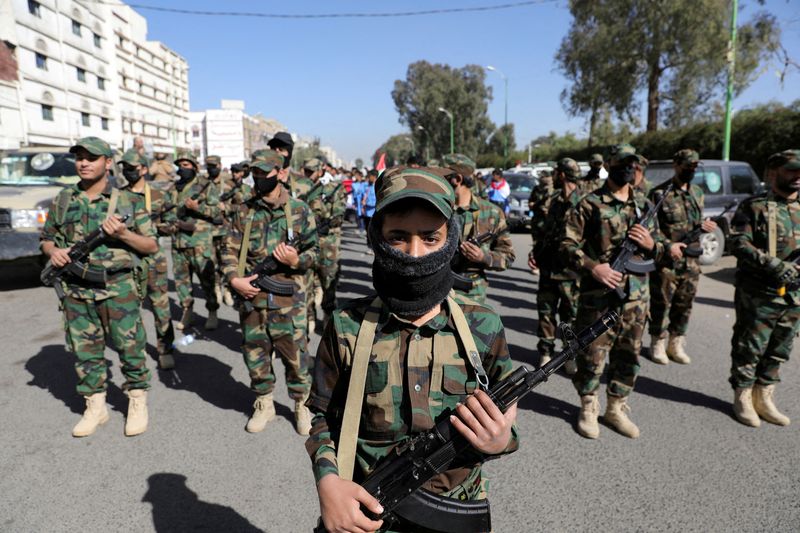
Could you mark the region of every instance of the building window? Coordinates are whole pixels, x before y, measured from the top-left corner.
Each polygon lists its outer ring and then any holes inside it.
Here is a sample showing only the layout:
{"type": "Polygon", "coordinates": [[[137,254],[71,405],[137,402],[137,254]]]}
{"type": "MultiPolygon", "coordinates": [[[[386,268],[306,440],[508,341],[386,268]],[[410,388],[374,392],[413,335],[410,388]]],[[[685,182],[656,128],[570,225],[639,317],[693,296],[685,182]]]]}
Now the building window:
{"type": "Polygon", "coordinates": [[[41,18],[41,7],[40,3],[34,0],[28,0],[28,9],[30,14],[35,16],[41,18]]]}
{"type": "Polygon", "coordinates": [[[101,126],[103,130],[109,130],[109,119],[105,117],[101,117],[101,126]]]}
{"type": "Polygon", "coordinates": [[[105,79],[100,77],[98,77],[97,80],[98,89],[105,91],[105,79]]]}
{"type": "Polygon", "coordinates": [[[121,35],[118,36],[119,40],[119,46],[124,48],[125,40],[123,36],[121,35]]]}
{"type": "Polygon", "coordinates": [[[48,70],[47,63],[47,57],[43,54],[37,52],[36,54],[35,52],[36,65],[38,69],[44,70],[48,70]]]}
{"type": "Polygon", "coordinates": [[[90,126],[90,117],[89,113],[82,112],[81,115],[81,121],[83,126],[88,127],[90,126]]]}
{"type": "Polygon", "coordinates": [[[81,24],[78,22],[73,20],[72,23],[72,33],[80,38],[81,34],[81,24]]]}
{"type": "Polygon", "coordinates": [[[53,110],[53,105],[41,104],[42,119],[48,121],[54,121],[53,110]]]}
{"type": "Polygon", "coordinates": [[[78,81],[85,83],[86,81],[86,70],[82,68],[76,66],[76,70],[77,76],[78,81]]]}
{"type": "Polygon", "coordinates": [[[94,42],[94,46],[98,48],[101,48],[102,39],[101,36],[96,33],[94,33],[93,36],[94,42]]]}

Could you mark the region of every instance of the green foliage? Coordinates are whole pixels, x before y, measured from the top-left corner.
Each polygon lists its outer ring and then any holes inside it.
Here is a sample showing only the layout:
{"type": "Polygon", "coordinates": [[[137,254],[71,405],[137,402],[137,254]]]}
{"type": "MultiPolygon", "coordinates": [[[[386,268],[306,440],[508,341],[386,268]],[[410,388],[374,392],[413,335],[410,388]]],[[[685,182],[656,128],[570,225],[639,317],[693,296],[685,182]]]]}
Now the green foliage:
{"type": "Polygon", "coordinates": [[[487,116],[488,103],[492,98],[491,88],[485,85],[485,70],[477,65],[468,65],[462,68],[453,68],[448,65],[432,64],[425,61],[419,61],[409,65],[405,80],[396,80],[391,94],[400,117],[398,121],[408,127],[421,153],[429,153],[429,157],[437,157],[450,152],[450,122],[447,116],[438,110],[441,106],[454,115],[454,131],[455,151],[473,157],[478,153],[483,141],[495,127],[487,116]]]}
{"type": "Polygon", "coordinates": [[[395,165],[404,164],[410,155],[416,152],[414,149],[416,146],[411,136],[407,133],[393,135],[378,148],[373,155],[372,159],[373,167],[376,166],[382,153],[386,153],[386,164],[387,168],[395,165]]]}
{"type": "MultiPolygon", "coordinates": [[[[574,19],[572,29],[563,40],[556,56],[556,62],[571,84],[562,93],[562,103],[570,115],[589,115],[591,141],[600,113],[604,108],[629,121],[638,111],[637,95],[644,91],[647,96],[647,131],[655,131],[663,124],[672,127],[684,126],[697,119],[698,113],[708,115],[710,106],[725,89],[730,13],[730,0],[570,0],[569,5],[574,19]]],[[[780,49],[780,28],[774,16],[758,11],[749,22],[739,24],[736,53],[735,90],[738,94],[751,83],[772,54],[780,49]]]]}

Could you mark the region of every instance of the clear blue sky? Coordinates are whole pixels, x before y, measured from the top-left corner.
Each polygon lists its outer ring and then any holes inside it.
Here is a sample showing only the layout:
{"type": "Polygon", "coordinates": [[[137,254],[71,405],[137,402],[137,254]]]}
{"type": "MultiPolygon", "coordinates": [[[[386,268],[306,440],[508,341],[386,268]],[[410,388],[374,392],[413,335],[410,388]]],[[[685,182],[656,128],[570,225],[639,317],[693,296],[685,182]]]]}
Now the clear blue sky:
{"type": "MultiPolygon", "coordinates": [[[[347,160],[360,157],[367,161],[378,146],[392,134],[404,132],[390,95],[395,80],[404,79],[408,64],[418,60],[461,66],[468,64],[494,65],[509,77],[509,121],[515,124],[519,146],[548,131],[582,133],[586,127],[584,119],[567,117],[558,98],[567,81],[555,70],[554,56],[563,37],[568,33],[571,19],[565,0],[544,2],[538,5],[486,12],[445,14],[401,18],[280,20],[259,18],[192,16],[139,9],[149,22],[149,39],[161,41],[188,59],[190,67],[190,104],[193,111],[218,107],[221,99],[244,99],[248,113],[260,112],[285,124],[290,130],[308,136],[317,136],[347,160]]],[[[254,0],[166,0],[130,0],[134,3],[193,10],[236,11],[301,14],[408,11],[502,4],[513,0],[375,0],[269,2],[254,0]]],[[[765,65],[761,77],[733,103],[736,109],[771,100],[787,102],[800,98],[800,73],[794,70],[781,87],[775,73],[778,65],[765,65]]],[[[800,61],[800,3],[796,0],[767,0],[764,7],[781,18],[784,44],[796,61],[800,61]]],[[[503,88],[500,76],[489,71],[487,80],[494,88],[494,99],[488,110],[497,126],[503,123],[503,88]]],[[[745,8],[739,20],[747,20],[757,7],[755,0],[744,0],[745,8]]]]}

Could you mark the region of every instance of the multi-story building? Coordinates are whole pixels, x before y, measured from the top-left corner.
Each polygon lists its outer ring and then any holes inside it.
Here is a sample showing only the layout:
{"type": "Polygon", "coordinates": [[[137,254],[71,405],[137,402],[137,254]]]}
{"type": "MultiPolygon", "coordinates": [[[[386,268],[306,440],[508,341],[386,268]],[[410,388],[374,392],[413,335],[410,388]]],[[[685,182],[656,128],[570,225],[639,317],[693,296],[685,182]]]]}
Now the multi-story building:
{"type": "MultiPolygon", "coordinates": [[[[101,3],[84,0],[0,0],[0,35],[18,68],[14,76],[5,71],[0,78],[0,120],[16,113],[17,119],[8,118],[9,122],[19,125],[17,138],[0,127],[0,144],[43,145],[68,146],[78,138],[90,135],[102,137],[118,148],[130,147],[134,136],[141,135],[153,150],[171,150],[175,146],[186,146],[188,133],[188,67],[185,60],[160,43],[146,41],[147,21],[126,5],[101,3]],[[10,97],[12,85],[18,95],[15,100],[10,97]]],[[[0,61],[6,68],[9,63],[0,61]]]]}

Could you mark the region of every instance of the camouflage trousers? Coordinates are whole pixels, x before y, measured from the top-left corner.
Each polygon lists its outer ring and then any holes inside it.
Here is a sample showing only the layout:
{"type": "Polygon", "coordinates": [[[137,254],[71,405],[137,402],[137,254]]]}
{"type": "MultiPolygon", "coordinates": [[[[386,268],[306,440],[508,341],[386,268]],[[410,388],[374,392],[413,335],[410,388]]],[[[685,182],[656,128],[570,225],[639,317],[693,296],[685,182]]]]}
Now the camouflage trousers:
{"type": "Polygon", "coordinates": [[[340,271],[339,267],[341,234],[336,230],[332,230],[328,236],[319,236],[319,254],[315,271],[323,292],[323,296],[321,305],[323,312],[329,314],[336,308],[336,290],[338,283],[340,271]]]}
{"type": "Polygon", "coordinates": [[[794,338],[800,330],[800,307],[780,300],[774,296],[757,294],[737,287],[734,300],[736,316],[731,343],[731,373],[729,381],[734,388],[751,387],[755,383],[766,385],[780,382],[779,371],[780,365],[788,360],[792,350],[794,338]]]}
{"type": "Polygon", "coordinates": [[[597,390],[608,359],[608,378],[607,395],[626,398],[632,391],[640,368],[639,356],[647,309],[643,300],[635,300],[618,303],[614,295],[596,296],[582,293],[576,321],[576,330],[581,330],[600,318],[603,313],[610,309],[615,310],[621,318],[613,328],[601,336],[586,350],[577,357],[577,372],[573,377],[573,384],[580,395],[592,394],[597,390]]]}
{"type": "Polygon", "coordinates": [[[464,291],[456,290],[456,293],[467,297],[481,304],[485,304],[488,290],[488,280],[485,273],[481,272],[463,272],[462,274],[472,280],[473,285],[471,291],[464,291]]]}
{"type": "Polygon", "coordinates": [[[159,250],[149,265],[145,297],[149,298],[154,317],[157,340],[157,349],[159,354],[171,353],[174,340],[174,331],[171,319],[170,304],[168,290],[168,264],[166,256],[163,251],[159,250]]]}
{"type": "Polygon", "coordinates": [[[654,337],[660,337],[667,331],[674,335],[686,335],[694,298],[697,292],[700,274],[699,269],[683,269],[679,270],[660,268],[650,274],[649,284],[651,296],[649,334],[654,337]]]}
{"type": "Polygon", "coordinates": [[[557,315],[561,323],[572,324],[577,314],[578,298],[577,280],[554,280],[547,276],[541,276],[539,282],[537,293],[537,303],[538,319],[537,336],[539,340],[537,348],[540,355],[553,355],[555,347],[557,320],[557,315]]]}
{"type": "Polygon", "coordinates": [[[192,275],[196,274],[206,298],[206,309],[210,311],[216,311],[219,307],[214,288],[216,280],[216,268],[213,247],[197,247],[193,248],[173,248],[173,271],[177,295],[181,306],[185,308],[193,306],[194,300],[192,296],[192,275]]]}
{"type": "Polygon", "coordinates": [[[251,381],[251,388],[258,396],[273,392],[276,379],[271,357],[273,349],[282,360],[285,368],[285,375],[290,398],[297,400],[306,398],[310,390],[311,378],[308,368],[309,357],[306,341],[306,329],[298,326],[301,320],[306,320],[299,311],[301,306],[297,305],[292,307],[274,309],[254,308],[250,311],[240,310],[240,322],[243,336],[242,351],[251,381]]]}
{"type": "Polygon", "coordinates": [[[67,349],[77,357],[75,367],[78,377],[77,393],[86,396],[105,391],[107,387],[107,365],[104,355],[105,345],[109,344],[118,352],[122,371],[126,381],[122,389],[149,389],[150,373],[146,365],[146,334],[141,320],[139,296],[132,276],[128,274],[113,283],[113,288],[118,295],[102,300],[79,299],[66,295],[62,303],[67,349]]]}

